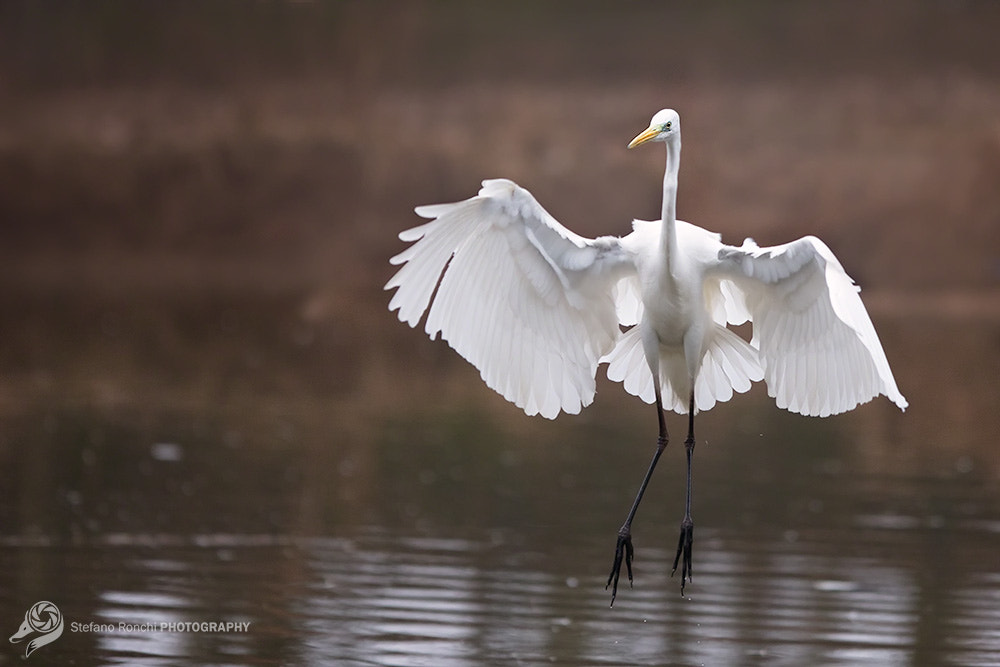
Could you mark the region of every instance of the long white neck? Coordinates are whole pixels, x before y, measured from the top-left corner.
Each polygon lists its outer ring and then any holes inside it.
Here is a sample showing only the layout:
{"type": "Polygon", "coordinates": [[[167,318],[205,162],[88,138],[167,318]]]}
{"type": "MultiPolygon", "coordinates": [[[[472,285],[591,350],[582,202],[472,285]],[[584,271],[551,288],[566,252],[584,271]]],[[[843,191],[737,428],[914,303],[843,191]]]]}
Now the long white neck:
{"type": "Polygon", "coordinates": [[[676,219],[676,200],[681,147],[681,142],[679,134],[675,134],[666,141],[666,164],[663,185],[663,197],[661,215],[662,224],[661,233],[661,241],[662,249],[669,263],[671,258],[676,256],[677,250],[675,225],[676,219]]]}

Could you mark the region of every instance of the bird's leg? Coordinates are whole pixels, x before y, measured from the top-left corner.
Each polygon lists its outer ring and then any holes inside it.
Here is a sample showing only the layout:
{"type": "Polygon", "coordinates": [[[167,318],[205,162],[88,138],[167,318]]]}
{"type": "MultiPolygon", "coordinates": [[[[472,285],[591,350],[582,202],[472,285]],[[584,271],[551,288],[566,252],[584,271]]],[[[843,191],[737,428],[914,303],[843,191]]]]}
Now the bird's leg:
{"type": "Polygon", "coordinates": [[[633,548],[630,531],[632,522],[655,467],[668,442],[668,436],[665,419],[663,412],[661,391],[658,383],[655,383],[655,402],[657,410],[659,430],[656,448],[652,459],[624,523],[618,531],[616,549],[612,569],[605,587],[612,586],[612,592],[611,605],[613,606],[617,591],[621,567],[624,560],[630,586],[633,580],[632,567],[633,548]]]}
{"type": "Polygon", "coordinates": [[[687,460],[687,476],[685,514],[681,523],[679,541],[671,573],[672,577],[680,561],[682,566],[681,589],[682,597],[684,593],[685,581],[692,581],[692,557],[693,529],[694,525],[691,516],[692,478],[691,464],[693,451],[695,447],[694,428],[694,394],[692,389],[689,405],[689,427],[685,445],[687,460]]]}

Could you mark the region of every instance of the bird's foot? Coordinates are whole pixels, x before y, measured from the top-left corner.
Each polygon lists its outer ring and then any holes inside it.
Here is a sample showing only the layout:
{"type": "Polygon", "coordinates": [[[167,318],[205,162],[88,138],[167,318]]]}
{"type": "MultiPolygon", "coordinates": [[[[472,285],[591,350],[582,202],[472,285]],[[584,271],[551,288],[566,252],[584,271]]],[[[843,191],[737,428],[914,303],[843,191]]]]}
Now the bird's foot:
{"type": "Polygon", "coordinates": [[[681,595],[683,596],[686,582],[692,581],[692,564],[693,522],[689,516],[684,518],[681,524],[680,533],[677,550],[674,561],[671,576],[675,573],[679,563],[681,563],[682,571],[681,582],[681,595]]]}
{"type": "Polygon", "coordinates": [[[618,533],[614,560],[611,572],[609,575],[606,587],[612,586],[612,590],[611,607],[616,597],[622,563],[625,564],[630,587],[631,587],[633,579],[632,568],[633,548],[631,540],[630,529],[628,526],[623,526],[618,533]]]}

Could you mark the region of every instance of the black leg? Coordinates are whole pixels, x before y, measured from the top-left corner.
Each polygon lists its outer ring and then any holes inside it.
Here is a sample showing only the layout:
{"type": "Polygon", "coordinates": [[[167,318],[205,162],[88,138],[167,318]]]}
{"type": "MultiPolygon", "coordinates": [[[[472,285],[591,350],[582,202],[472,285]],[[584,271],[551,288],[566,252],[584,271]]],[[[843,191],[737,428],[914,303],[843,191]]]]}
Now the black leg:
{"type": "Polygon", "coordinates": [[[658,416],[659,432],[656,449],[638,492],[625,521],[618,531],[614,562],[605,587],[612,586],[612,592],[611,605],[613,606],[617,591],[622,563],[625,563],[630,587],[633,579],[632,566],[633,548],[630,529],[632,522],[655,467],[668,442],[668,435],[662,405],[662,397],[658,382],[655,382],[655,402],[658,416]]]}
{"type": "Polygon", "coordinates": [[[675,573],[680,561],[682,566],[681,589],[681,595],[683,596],[686,581],[690,582],[692,578],[692,557],[693,529],[694,525],[691,516],[692,478],[692,455],[695,447],[694,428],[694,394],[692,389],[689,405],[689,429],[685,444],[687,459],[687,477],[685,514],[681,524],[677,550],[674,561],[671,576],[675,573]]]}

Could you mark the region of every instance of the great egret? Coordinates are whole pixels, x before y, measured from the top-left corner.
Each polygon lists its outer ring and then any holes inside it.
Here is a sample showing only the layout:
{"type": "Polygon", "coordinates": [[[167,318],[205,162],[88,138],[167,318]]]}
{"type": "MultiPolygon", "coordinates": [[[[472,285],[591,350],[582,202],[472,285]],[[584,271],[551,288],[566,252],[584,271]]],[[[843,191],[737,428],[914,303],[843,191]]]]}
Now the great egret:
{"type": "Polygon", "coordinates": [[[681,562],[681,595],[692,574],[691,461],[695,446],[694,415],[763,379],[777,406],[802,415],[825,416],[847,411],[883,393],[902,410],[908,405],[897,387],[880,342],[855,285],[826,244],[811,235],[776,247],[760,247],[749,238],[739,247],[722,244],[720,236],[675,218],[681,139],[679,114],[670,108],[654,114],[649,126],[628,144],[629,149],[653,141],[667,145],[661,221],[633,221],[633,231],[625,237],[584,238],[563,227],[525,189],[506,179],[485,180],[478,195],[461,202],[417,207],[415,213],[432,221],[400,233],[400,240],[414,243],[389,261],[403,265],[384,287],[397,290],[389,305],[403,322],[415,327],[430,305],[424,331],[433,339],[439,334],[461,355],[479,369],[486,384],[529,414],[553,418],[563,411],[574,415],[594,400],[597,365],[608,362],[607,376],[657,409],[659,432],[655,453],[618,535],[609,582],[614,603],[623,561],[632,584],[631,524],[654,469],[668,441],[663,407],[688,415],[686,503],[672,573],[681,562]],[[748,342],[726,327],[752,321],[752,339],[748,342]]]}

